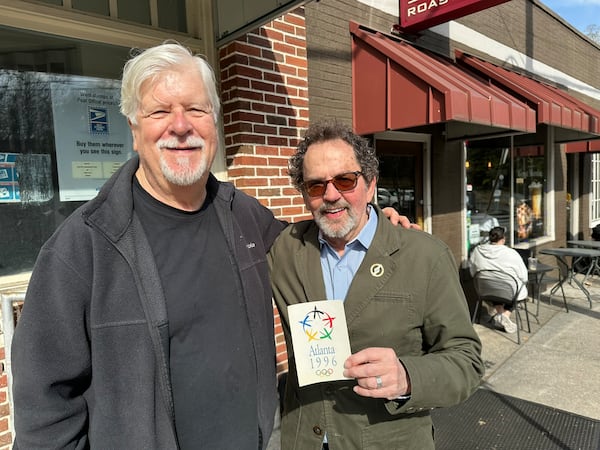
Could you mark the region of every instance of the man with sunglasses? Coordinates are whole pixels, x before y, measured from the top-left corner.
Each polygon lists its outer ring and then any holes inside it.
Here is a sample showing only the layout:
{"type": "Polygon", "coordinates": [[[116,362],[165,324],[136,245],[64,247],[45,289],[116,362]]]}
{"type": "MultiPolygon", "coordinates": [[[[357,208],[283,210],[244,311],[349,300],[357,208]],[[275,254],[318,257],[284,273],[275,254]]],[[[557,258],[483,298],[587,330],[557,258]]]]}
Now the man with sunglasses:
{"type": "Polygon", "coordinates": [[[288,350],[290,368],[285,393],[282,423],[282,448],[302,450],[332,449],[339,450],[376,448],[433,450],[434,442],[430,409],[454,405],[466,399],[477,387],[485,370],[480,356],[481,344],[471,324],[467,305],[458,277],[458,269],[447,246],[427,233],[392,226],[383,217],[379,208],[370,203],[376,190],[378,159],[365,139],[352,133],[351,129],[335,121],[312,124],[290,161],[289,171],[293,184],[299,189],[314,220],[293,224],[281,234],[271,249],[270,258],[273,294],[281,314],[288,350]],[[287,305],[326,299],[343,299],[352,354],[343,364],[349,380],[318,383],[299,388],[287,305]]]}

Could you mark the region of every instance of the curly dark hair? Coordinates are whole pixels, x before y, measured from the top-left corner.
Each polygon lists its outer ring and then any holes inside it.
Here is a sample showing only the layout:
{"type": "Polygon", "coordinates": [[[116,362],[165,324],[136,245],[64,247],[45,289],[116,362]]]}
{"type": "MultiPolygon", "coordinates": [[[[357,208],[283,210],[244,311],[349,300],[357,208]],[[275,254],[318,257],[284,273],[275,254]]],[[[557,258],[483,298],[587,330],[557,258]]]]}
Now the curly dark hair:
{"type": "Polygon", "coordinates": [[[350,127],[344,124],[334,120],[326,120],[312,123],[307,130],[303,139],[298,146],[296,152],[290,159],[288,165],[288,172],[290,176],[292,184],[300,191],[302,191],[303,181],[303,163],[305,155],[310,145],[323,142],[339,139],[343,140],[353,148],[356,159],[360,166],[360,169],[366,182],[369,183],[378,176],[378,172],[379,162],[374,150],[367,139],[354,133],[350,127]]]}

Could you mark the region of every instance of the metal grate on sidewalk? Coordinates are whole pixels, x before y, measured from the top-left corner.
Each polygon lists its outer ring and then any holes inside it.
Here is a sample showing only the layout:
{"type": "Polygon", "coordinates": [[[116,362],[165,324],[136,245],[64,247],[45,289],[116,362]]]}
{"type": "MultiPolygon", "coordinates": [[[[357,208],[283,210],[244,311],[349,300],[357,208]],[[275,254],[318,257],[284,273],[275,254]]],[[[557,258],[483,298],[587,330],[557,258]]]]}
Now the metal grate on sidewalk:
{"type": "Polygon", "coordinates": [[[457,406],[435,410],[432,413],[435,430],[436,450],[600,450],[600,421],[536,403],[497,393],[480,387],[468,400],[457,406]]]}

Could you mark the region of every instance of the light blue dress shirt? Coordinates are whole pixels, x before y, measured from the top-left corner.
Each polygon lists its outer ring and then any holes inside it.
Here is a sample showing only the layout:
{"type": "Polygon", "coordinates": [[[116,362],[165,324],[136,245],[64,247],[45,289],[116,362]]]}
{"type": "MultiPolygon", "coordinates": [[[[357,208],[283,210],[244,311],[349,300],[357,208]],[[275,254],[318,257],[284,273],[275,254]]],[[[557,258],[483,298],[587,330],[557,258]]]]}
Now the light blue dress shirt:
{"type": "MultiPolygon", "coordinates": [[[[368,249],[374,238],[378,222],[378,217],[374,210],[369,205],[369,218],[366,224],[355,239],[346,244],[343,256],[341,258],[337,253],[324,238],[320,230],[319,235],[319,240],[321,247],[321,256],[320,256],[324,282],[326,290],[327,300],[344,300],[349,289],[354,276],[363,260],[368,249]]],[[[327,443],[327,437],[325,434],[323,442],[327,443]]]]}
{"type": "Polygon", "coordinates": [[[369,218],[366,224],[355,239],[346,244],[344,254],[340,257],[319,232],[319,240],[321,247],[321,263],[327,298],[329,300],[344,300],[349,289],[355,274],[363,260],[366,253],[374,238],[378,222],[378,218],[374,209],[369,206],[369,218]]]}
{"type": "MultiPolygon", "coordinates": [[[[374,238],[378,222],[378,218],[373,208],[369,207],[369,218],[367,223],[356,238],[346,245],[343,256],[340,258],[336,251],[326,242],[321,233],[319,233],[319,240],[321,247],[321,263],[327,298],[329,300],[344,300],[349,289],[354,276],[363,260],[366,253],[374,238]]],[[[403,404],[411,398],[411,394],[398,396],[400,397],[395,398],[403,404]]],[[[327,437],[325,434],[323,442],[327,442],[327,437]]]]}

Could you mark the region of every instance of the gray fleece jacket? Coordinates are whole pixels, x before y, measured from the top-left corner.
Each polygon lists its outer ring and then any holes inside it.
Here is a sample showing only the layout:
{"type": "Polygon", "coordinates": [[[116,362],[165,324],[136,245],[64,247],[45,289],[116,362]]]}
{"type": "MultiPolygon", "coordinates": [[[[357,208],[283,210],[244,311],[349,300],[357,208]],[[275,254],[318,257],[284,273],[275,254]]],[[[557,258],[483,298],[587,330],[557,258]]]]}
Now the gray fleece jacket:
{"type": "MultiPolygon", "coordinates": [[[[96,198],[83,205],[68,218],[41,249],[28,289],[22,315],[16,328],[12,349],[16,440],[14,449],[54,448],[69,449],[177,449],[169,369],[169,332],[165,301],[153,256],[141,224],[133,211],[132,180],[139,163],[137,157],[129,161],[104,186],[96,198]]],[[[207,188],[215,195],[215,207],[231,252],[226,255],[235,269],[237,290],[246,303],[259,388],[257,392],[259,426],[262,440],[258,448],[265,448],[272,429],[276,404],[275,353],[273,334],[272,300],[266,254],[284,225],[256,200],[211,176],[207,188]]]]}

